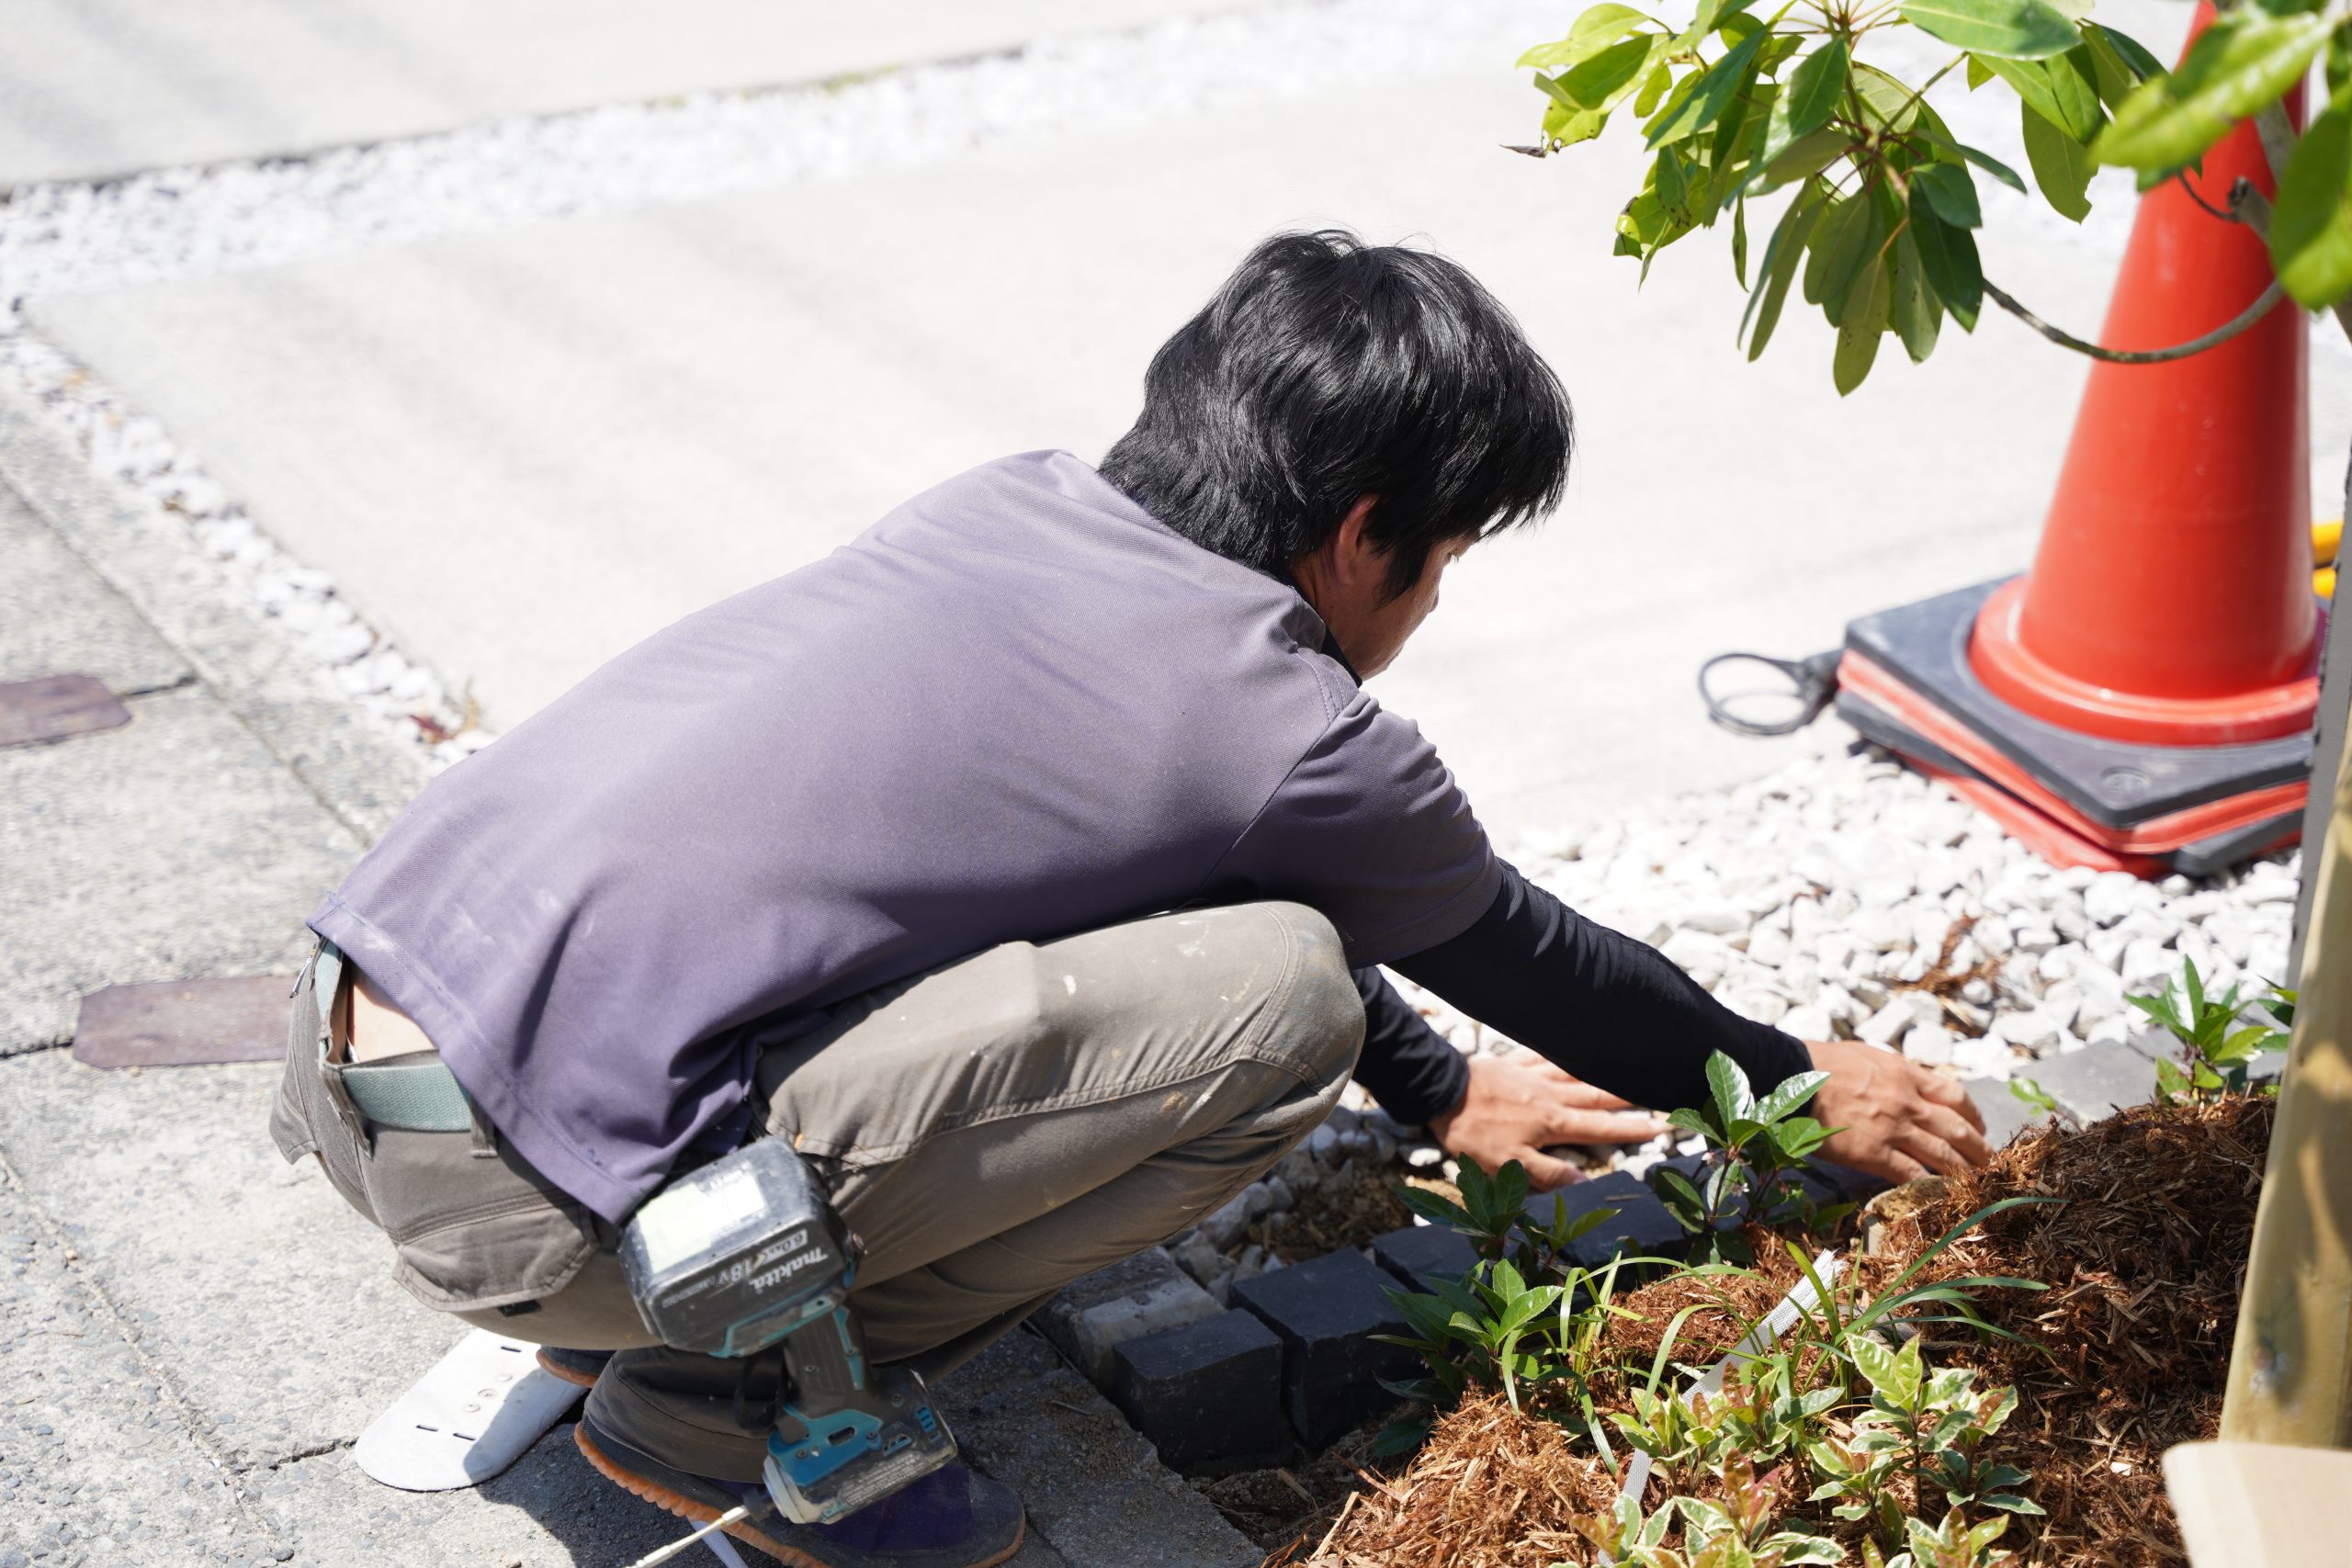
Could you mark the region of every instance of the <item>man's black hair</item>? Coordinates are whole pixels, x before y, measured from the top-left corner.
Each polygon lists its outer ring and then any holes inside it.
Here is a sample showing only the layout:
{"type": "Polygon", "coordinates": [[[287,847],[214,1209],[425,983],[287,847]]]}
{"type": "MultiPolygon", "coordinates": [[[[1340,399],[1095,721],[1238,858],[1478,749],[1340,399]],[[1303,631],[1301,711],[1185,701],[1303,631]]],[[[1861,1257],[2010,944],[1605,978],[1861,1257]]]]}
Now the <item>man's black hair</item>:
{"type": "Polygon", "coordinates": [[[1547,513],[1560,499],[1573,444],[1573,415],[1563,388],[1504,309],[1462,267],[1430,253],[1367,244],[1345,230],[1278,234],[1257,246],[1206,306],[1159,349],[1148,370],[1142,415],[1105,455],[1100,472],[1159,520],[1207,548],[1279,578],[1325,541],[1359,498],[1376,496],[1366,531],[1390,556],[1385,594],[1393,599],[1418,581],[1431,549],[1458,538],[1479,538],[1547,513]]]}

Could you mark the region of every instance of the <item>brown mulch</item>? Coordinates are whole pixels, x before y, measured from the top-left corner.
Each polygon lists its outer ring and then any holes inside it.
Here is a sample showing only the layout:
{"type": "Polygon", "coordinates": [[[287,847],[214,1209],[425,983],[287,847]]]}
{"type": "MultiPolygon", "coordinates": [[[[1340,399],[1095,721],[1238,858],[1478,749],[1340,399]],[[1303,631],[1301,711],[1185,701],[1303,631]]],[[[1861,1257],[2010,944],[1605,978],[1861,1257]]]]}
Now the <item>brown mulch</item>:
{"type": "Polygon", "coordinates": [[[1287,1264],[1306,1261],[1345,1248],[1360,1247],[1376,1236],[1412,1224],[1413,1216],[1395,1193],[1396,1172],[1352,1159],[1317,1185],[1296,1193],[1293,1208],[1282,1215],[1267,1215],[1251,1224],[1245,1240],[1256,1242],[1287,1264]]]}
{"type": "Polygon", "coordinates": [[[2078,1132],[2052,1130],[2010,1145],[1989,1168],[1954,1182],[1942,1202],[1889,1228],[1890,1258],[1871,1260],[1882,1273],[1984,1204],[2019,1192],[2063,1196],[2064,1204],[2027,1206],[1997,1215],[1937,1258],[1921,1278],[1982,1273],[2041,1280],[2048,1291],[1989,1295],[1986,1316],[2030,1344],[1948,1345],[1935,1359],[1983,1368],[1979,1382],[2016,1384],[2021,1405],[1997,1439],[2004,1458],[2033,1472],[2027,1493],[2048,1511],[2048,1518],[2022,1520],[2035,1542],[2031,1561],[2071,1568],[2127,1568],[2187,1562],[2159,1470],[2166,1448],[2215,1436],[2275,1100],[2240,1098],[2198,1107],[2137,1108],[2078,1132]]]}
{"type": "Polygon", "coordinates": [[[1288,1465],[1247,1471],[1213,1479],[1196,1479],[1192,1483],[1234,1526],[1271,1555],[1269,1562],[1288,1562],[1316,1543],[1355,1495],[1402,1461],[1374,1458],[1373,1450],[1378,1432],[1389,1417],[1385,1416],[1348,1432],[1322,1452],[1288,1465]]]}
{"type": "MultiPolygon", "coordinates": [[[[1961,1218],[2000,1198],[2030,1193],[2065,1200],[2000,1213],[1931,1262],[1920,1280],[1984,1273],[2044,1281],[2048,1290],[1980,1292],[1984,1315],[2028,1343],[1955,1337],[1950,1325],[1928,1325],[1932,1363],[1979,1368],[1979,1386],[2016,1385],[2020,1405],[1985,1453],[2032,1472],[2025,1490],[2048,1514],[2015,1520],[2001,1545],[2041,1568],[2170,1568],[2186,1561],[2158,1467],[2167,1447],[2216,1435],[2227,1360],[2275,1101],[2255,1098],[2195,1107],[2138,1108],[2081,1131],[2057,1128],[2013,1143],[1985,1169],[1951,1183],[1940,1201],[1885,1226],[1883,1254],[1863,1261],[1866,1282],[1878,1289],[1961,1218]]],[[[1445,1417],[1411,1461],[1359,1478],[1328,1530],[1302,1560],[1319,1568],[1539,1568],[1593,1560],[1571,1517],[1607,1503],[1609,1478],[1587,1448],[1550,1420],[1514,1415],[1498,1396],[1478,1395],[1445,1417]]],[[[1713,1301],[1687,1324],[1671,1359],[1696,1362],[1731,1343],[1778,1292],[1724,1280],[1664,1282],[1622,1300],[1652,1322],[1611,1328],[1611,1349],[1646,1363],[1667,1320],[1689,1300],[1713,1301]]]]}

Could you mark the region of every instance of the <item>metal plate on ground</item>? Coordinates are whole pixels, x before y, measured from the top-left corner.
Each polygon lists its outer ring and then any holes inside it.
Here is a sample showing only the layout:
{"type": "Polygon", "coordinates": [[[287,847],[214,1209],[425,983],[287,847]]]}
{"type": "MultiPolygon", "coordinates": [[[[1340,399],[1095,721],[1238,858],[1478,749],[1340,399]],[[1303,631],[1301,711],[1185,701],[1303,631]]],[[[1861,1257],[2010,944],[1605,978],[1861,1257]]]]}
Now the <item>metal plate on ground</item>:
{"type": "Polygon", "coordinates": [[[281,1059],[285,1052],[293,976],[280,975],[236,978],[160,982],[111,987],[82,998],[73,1049],[76,1061],[99,1068],[200,1065],[281,1059]]]}
{"type": "Polygon", "coordinates": [[[34,680],[0,684],[0,747],[31,745],[118,727],[129,723],[131,714],[103,682],[91,675],[75,673],[44,676],[34,680]]]}
{"type": "Polygon", "coordinates": [[[355,1462],[375,1481],[407,1491],[440,1491],[472,1486],[501,1473],[553,1426],[586,1391],[537,1367],[535,1346],[478,1329],[470,1332],[360,1434],[353,1448],[355,1462]]]}

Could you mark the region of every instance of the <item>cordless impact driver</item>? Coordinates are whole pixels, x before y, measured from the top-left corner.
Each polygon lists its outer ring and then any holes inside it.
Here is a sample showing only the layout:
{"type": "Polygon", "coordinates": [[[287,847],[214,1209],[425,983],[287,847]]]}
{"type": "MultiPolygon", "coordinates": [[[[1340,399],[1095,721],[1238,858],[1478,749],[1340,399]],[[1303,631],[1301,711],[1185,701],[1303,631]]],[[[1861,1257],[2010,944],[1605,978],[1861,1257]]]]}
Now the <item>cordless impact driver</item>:
{"type": "Polygon", "coordinates": [[[763,1476],[767,1491],[784,1517],[799,1523],[832,1523],[953,1461],[957,1450],[920,1376],[910,1369],[871,1365],[849,1296],[855,1263],[845,1230],[817,1181],[786,1139],[763,1138],[674,1180],[639,1209],[621,1233],[620,1257],[633,1298],[649,1329],[669,1347],[717,1357],[747,1358],[781,1344],[785,1376],[776,1424],[767,1438],[763,1476]]]}

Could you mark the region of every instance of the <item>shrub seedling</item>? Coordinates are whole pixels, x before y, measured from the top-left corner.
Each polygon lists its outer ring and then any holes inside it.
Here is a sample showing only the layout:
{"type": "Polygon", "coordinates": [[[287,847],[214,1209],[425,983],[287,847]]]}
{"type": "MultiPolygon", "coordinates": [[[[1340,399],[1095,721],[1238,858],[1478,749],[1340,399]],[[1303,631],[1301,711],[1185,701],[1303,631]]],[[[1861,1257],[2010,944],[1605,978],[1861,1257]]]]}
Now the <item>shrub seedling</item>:
{"type": "Polygon", "coordinates": [[[2252,1061],[2264,1051],[2285,1047],[2294,1020],[2296,993],[2276,987],[2257,1002],[2276,1024],[2239,1024],[2246,1007],[2235,984],[2217,997],[2208,995],[2194,960],[2184,960],[2180,980],[2155,996],[2130,996],[2126,999],[2175,1036],[2180,1046],[2179,1060],[2157,1062],[2158,1093],[2161,1103],[2199,1102],[2224,1095],[2245,1095],[2252,1061]]]}
{"type": "Polygon", "coordinates": [[[1699,1182],[1669,1167],[1656,1167],[1649,1177],[1653,1189],[1687,1230],[1707,1238],[1713,1259],[1750,1260],[1746,1240],[1721,1228],[1744,1200],[1747,1213],[1759,1219],[1795,1218],[1812,1230],[1832,1223],[1852,1209],[1850,1202],[1817,1206],[1792,1178],[1793,1171],[1834,1134],[1815,1119],[1797,1113],[1829,1075],[1816,1071],[1792,1076],[1758,1100],[1744,1070],[1724,1053],[1713,1052],[1705,1066],[1712,1099],[1704,1107],[1677,1109],[1668,1119],[1672,1125],[1702,1137],[1708,1148],[1699,1182]]]}

